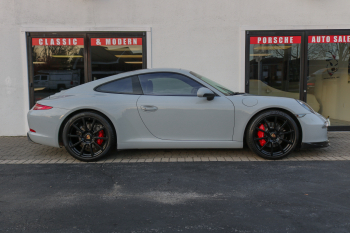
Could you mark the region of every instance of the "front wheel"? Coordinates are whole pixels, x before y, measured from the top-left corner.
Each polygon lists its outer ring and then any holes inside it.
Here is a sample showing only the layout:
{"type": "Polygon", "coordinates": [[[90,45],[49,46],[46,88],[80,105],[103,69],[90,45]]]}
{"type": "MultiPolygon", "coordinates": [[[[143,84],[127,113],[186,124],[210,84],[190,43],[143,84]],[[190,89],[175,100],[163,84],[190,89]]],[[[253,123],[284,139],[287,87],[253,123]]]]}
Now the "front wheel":
{"type": "Polygon", "coordinates": [[[246,134],[246,140],[249,148],[259,156],[264,158],[273,160],[280,159],[287,156],[289,154],[295,149],[298,143],[299,139],[299,131],[298,127],[293,119],[287,114],[281,111],[275,110],[268,110],[258,115],[252,120],[248,126],[246,134]]]}
{"type": "Polygon", "coordinates": [[[70,118],[66,123],[63,130],[62,136],[64,145],[66,149],[71,155],[77,159],[84,161],[92,161],[97,160],[109,153],[115,145],[115,137],[114,131],[111,124],[104,117],[99,114],[92,112],[82,112],[70,118]]]}

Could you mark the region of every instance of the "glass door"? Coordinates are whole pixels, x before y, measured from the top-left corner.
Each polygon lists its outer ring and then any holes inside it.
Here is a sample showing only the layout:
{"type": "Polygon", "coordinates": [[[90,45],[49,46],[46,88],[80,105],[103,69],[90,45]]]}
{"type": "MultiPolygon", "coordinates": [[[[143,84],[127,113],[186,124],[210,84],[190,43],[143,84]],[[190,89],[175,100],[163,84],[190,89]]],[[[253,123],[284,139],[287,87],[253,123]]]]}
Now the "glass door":
{"type": "Polygon", "coordinates": [[[85,40],[84,35],[74,34],[62,34],[60,35],[56,33],[34,33],[28,38],[29,60],[29,70],[31,105],[32,106],[39,100],[45,98],[58,92],[84,83],[85,79],[85,54],[84,50],[85,44],[85,40]]]}
{"type": "Polygon", "coordinates": [[[146,32],[111,32],[107,33],[69,32],[27,32],[27,39],[28,69],[30,102],[30,109],[38,101],[65,89],[71,88],[84,83],[124,72],[147,68],[146,51],[146,32]]]}
{"type": "Polygon", "coordinates": [[[326,118],[330,119],[330,124],[333,130],[344,130],[349,129],[350,123],[350,32],[338,31],[319,32],[314,32],[308,33],[307,76],[307,92],[308,94],[307,103],[317,105],[314,109],[326,118]],[[313,96],[313,98],[309,98],[309,94],[313,96]]]}
{"type": "Polygon", "coordinates": [[[88,34],[90,49],[89,51],[90,75],[92,81],[109,76],[129,71],[146,68],[145,37],[143,33],[123,34],[117,33],[119,34],[88,34]]]}
{"type": "Polygon", "coordinates": [[[304,93],[302,87],[301,75],[302,71],[301,67],[302,61],[302,33],[294,32],[295,33],[261,32],[250,32],[247,38],[247,44],[249,45],[247,49],[247,56],[248,60],[246,64],[247,80],[246,84],[248,92],[252,94],[267,96],[275,96],[288,97],[298,99],[304,99],[304,93]]]}

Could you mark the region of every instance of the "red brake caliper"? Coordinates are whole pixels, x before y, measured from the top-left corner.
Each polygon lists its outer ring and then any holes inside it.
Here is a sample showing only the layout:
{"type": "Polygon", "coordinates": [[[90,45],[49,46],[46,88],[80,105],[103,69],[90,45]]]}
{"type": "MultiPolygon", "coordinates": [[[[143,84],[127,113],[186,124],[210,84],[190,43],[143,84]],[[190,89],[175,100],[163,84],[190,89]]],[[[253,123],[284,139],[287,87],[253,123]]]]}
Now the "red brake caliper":
{"type": "MultiPolygon", "coordinates": [[[[266,140],[262,139],[263,140],[259,140],[259,142],[260,146],[264,146],[266,144],[266,140]]],[[[258,132],[258,138],[261,138],[265,136],[265,134],[263,132],[259,131],[258,132]]],[[[265,132],[265,128],[263,124],[262,123],[259,127],[259,129],[264,130],[265,132]]]]}
{"type": "MultiPolygon", "coordinates": [[[[100,132],[99,130],[98,137],[104,137],[104,132],[102,129],[100,132]]],[[[98,145],[102,145],[103,141],[103,139],[97,139],[96,141],[98,145]]]]}

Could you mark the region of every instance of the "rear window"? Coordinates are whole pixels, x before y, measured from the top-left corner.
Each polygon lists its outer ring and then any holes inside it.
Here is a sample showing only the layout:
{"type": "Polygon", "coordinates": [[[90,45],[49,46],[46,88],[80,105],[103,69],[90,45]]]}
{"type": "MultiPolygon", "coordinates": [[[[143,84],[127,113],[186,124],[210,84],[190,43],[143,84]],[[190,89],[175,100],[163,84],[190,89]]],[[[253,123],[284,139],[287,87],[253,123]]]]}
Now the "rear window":
{"type": "Polygon", "coordinates": [[[103,92],[121,94],[142,94],[142,92],[140,84],[137,76],[133,76],[121,79],[120,79],[110,82],[101,85],[95,89],[96,91],[103,92]]]}

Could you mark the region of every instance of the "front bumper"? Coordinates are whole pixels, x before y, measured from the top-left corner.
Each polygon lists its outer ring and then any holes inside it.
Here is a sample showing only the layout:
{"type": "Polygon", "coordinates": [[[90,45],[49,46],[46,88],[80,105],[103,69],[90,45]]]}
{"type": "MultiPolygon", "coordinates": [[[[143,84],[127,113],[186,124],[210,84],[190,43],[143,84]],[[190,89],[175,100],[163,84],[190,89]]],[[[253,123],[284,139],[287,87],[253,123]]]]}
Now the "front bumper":
{"type": "Polygon", "coordinates": [[[311,145],[315,144],[319,144],[323,145],[326,142],[328,142],[328,137],[327,133],[328,133],[327,127],[325,127],[326,118],[325,120],[321,115],[317,114],[309,113],[302,117],[298,119],[302,129],[302,144],[311,144],[311,145]]]}
{"type": "Polygon", "coordinates": [[[329,140],[322,142],[318,142],[302,143],[301,145],[301,149],[314,148],[321,148],[330,146],[329,140]]]}

